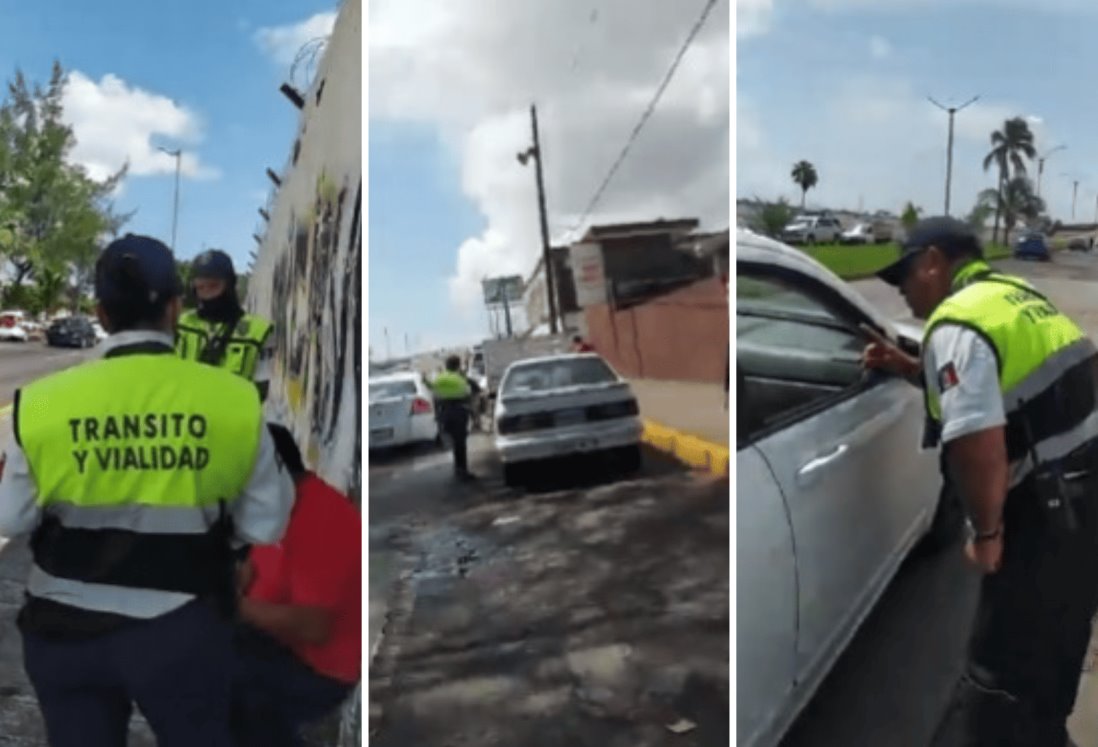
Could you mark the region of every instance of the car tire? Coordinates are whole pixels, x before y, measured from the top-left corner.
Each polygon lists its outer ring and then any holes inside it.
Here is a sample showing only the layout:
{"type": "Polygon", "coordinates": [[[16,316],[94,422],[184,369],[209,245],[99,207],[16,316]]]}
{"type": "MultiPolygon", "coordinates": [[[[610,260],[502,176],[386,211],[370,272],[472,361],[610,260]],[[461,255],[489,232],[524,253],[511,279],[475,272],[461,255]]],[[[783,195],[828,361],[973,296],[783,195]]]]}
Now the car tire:
{"type": "Polygon", "coordinates": [[[636,445],[625,447],[621,450],[621,462],[623,472],[628,475],[635,475],[641,471],[643,464],[643,458],[641,446],[637,443],[636,445]]]}
{"type": "Polygon", "coordinates": [[[937,506],[929,529],[922,542],[922,546],[926,551],[935,552],[942,550],[954,544],[962,534],[964,523],[964,511],[958,492],[947,482],[941,489],[937,506]]]}
{"type": "Polygon", "coordinates": [[[523,471],[520,464],[512,463],[503,463],[503,478],[504,482],[507,487],[520,487],[522,483],[523,471]]]}
{"type": "Polygon", "coordinates": [[[805,240],[805,243],[809,245],[813,245],[816,243],[815,236],[813,235],[808,235],[805,240]]]}

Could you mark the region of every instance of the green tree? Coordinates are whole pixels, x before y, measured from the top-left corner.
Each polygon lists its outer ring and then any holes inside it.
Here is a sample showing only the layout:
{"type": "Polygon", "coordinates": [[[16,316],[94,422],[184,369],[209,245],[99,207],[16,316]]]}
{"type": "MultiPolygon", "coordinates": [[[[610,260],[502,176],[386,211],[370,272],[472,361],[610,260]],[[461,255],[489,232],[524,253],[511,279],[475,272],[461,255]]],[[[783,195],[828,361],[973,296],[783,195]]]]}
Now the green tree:
{"type": "Polygon", "coordinates": [[[1004,243],[1009,245],[1011,231],[1019,221],[1037,221],[1046,207],[1043,199],[1037,196],[1032,182],[1026,176],[1016,176],[1007,182],[1001,191],[989,189],[981,193],[980,200],[984,205],[992,208],[1002,215],[1004,228],[1004,243]]]}
{"type": "Polygon", "coordinates": [[[818,174],[813,164],[807,161],[803,160],[794,164],[791,173],[792,180],[801,188],[802,196],[801,209],[805,209],[806,195],[808,190],[814,187],[818,184],[818,174]]]}
{"type": "Polygon", "coordinates": [[[786,199],[782,198],[775,202],[762,203],[752,223],[752,228],[762,234],[775,238],[779,237],[784,229],[794,217],[794,211],[786,199]]]}
{"type": "MultiPolygon", "coordinates": [[[[964,221],[974,230],[981,231],[985,228],[987,221],[994,214],[995,209],[993,204],[983,199],[982,194],[964,221]]],[[[993,192],[995,190],[988,190],[993,192]]]]}
{"type": "MultiPolygon", "coordinates": [[[[1026,172],[1025,160],[1032,160],[1037,155],[1034,143],[1034,136],[1025,118],[1016,117],[1005,121],[1002,129],[992,132],[990,138],[992,149],[985,157],[983,165],[985,173],[993,166],[998,167],[998,192],[1003,193],[1007,184],[1011,179],[1011,167],[1015,177],[1024,176],[1026,172]]],[[[1002,208],[1008,198],[1004,197],[995,201],[995,217],[992,241],[997,242],[1002,208]]]]}
{"type": "Polygon", "coordinates": [[[918,222],[923,211],[922,207],[918,207],[909,201],[906,204],[901,214],[900,220],[905,231],[910,231],[918,222]]]}

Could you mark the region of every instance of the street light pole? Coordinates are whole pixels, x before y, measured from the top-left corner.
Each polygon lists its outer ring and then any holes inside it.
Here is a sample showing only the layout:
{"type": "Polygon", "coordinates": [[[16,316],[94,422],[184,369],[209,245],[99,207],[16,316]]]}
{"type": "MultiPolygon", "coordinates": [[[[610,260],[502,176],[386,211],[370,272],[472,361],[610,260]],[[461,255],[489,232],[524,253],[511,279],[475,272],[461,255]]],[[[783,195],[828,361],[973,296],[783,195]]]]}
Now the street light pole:
{"type": "Polygon", "coordinates": [[[1051,155],[1061,150],[1065,150],[1067,146],[1062,144],[1053,148],[1038,158],[1038,174],[1036,196],[1040,198],[1043,171],[1045,162],[1051,155]]]}
{"type": "Polygon", "coordinates": [[[557,316],[557,300],[555,290],[555,280],[550,255],[550,247],[543,174],[542,154],[540,147],[536,106],[532,104],[530,108],[532,131],[532,146],[516,155],[521,165],[525,165],[531,157],[536,161],[536,178],[542,246],[543,260],[546,277],[550,331],[554,335],[558,333],[557,316]]]}
{"type": "Polygon", "coordinates": [[[979,99],[979,94],[965,103],[958,107],[947,107],[941,104],[931,97],[928,96],[928,100],[937,107],[947,112],[949,116],[948,123],[947,156],[947,170],[945,186],[945,215],[949,216],[950,212],[951,180],[954,133],[954,122],[955,114],[967,107],[979,99]]]}
{"type": "Polygon", "coordinates": [[[182,149],[176,149],[172,150],[159,146],[159,150],[175,158],[176,162],[173,205],[172,232],[171,248],[174,253],[176,250],[179,203],[181,162],[182,149]]]}

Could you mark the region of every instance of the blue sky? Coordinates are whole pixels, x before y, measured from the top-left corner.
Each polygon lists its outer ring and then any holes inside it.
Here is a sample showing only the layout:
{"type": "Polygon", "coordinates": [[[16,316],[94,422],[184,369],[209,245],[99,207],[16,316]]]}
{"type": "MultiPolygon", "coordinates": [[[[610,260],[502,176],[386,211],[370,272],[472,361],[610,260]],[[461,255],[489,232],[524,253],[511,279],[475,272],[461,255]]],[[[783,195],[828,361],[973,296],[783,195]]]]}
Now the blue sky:
{"type": "Polygon", "coordinates": [[[1063,143],[1068,148],[1048,158],[1041,186],[1054,217],[1071,220],[1073,179],[1080,180],[1075,217],[1080,221],[1096,220],[1098,144],[1092,133],[1098,116],[1098,100],[1087,93],[1095,65],[1090,57],[1098,5],[1077,0],[1049,0],[1045,2],[951,0],[868,2],[864,0],[743,0],[737,11],[737,197],[801,198],[789,175],[793,162],[804,159],[815,163],[820,174],[820,186],[808,193],[808,204],[831,207],[899,210],[909,198],[932,214],[943,212],[947,115],[926,102],[928,93],[947,105],[958,105],[979,93],[979,102],[957,114],[951,213],[968,213],[979,191],[995,185],[995,175],[981,170],[990,132],[1011,116],[1030,117],[1040,152],[1063,143]]]}
{"type": "Polygon", "coordinates": [[[88,166],[93,175],[130,159],[131,173],[116,204],[122,210],[138,210],[127,230],[170,240],[175,160],[156,152],[156,146],[182,147],[186,154],[181,189],[177,254],[189,258],[206,246],[224,248],[241,267],[256,244],[251,236],[261,219],[257,213],[270,187],[264,168],[282,169],[297,127],[297,111],[276,89],[287,78],[292,50],[327,21],[315,15],[335,11],[335,0],[237,0],[231,3],[203,0],[181,3],[148,2],[144,0],[106,0],[92,4],[70,0],[43,3],[0,0],[0,73],[8,80],[18,65],[31,79],[45,83],[54,57],[72,74],[67,111],[79,139],[72,159],[88,166]]]}
{"type": "MultiPolygon", "coordinates": [[[[528,3],[511,0],[370,0],[368,24],[369,86],[369,332],[374,354],[384,356],[387,329],[392,354],[403,353],[406,333],[414,350],[479,341],[490,333],[479,284],[484,277],[532,273],[541,248],[533,163],[523,168],[514,157],[531,144],[529,105],[536,101],[544,161],[550,235],[555,245],[580,238],[572,231],[630,134],[707,0],[600,0],[590,3],[528,3]]],[[[729,2],[716,6],[610,187],[580,227],[609,222],[697,217],[705,230],[721,230],[729,225],[729,2]]],[[[523,328],[525,314],[517,308],[514,320],[523,328]]]]}

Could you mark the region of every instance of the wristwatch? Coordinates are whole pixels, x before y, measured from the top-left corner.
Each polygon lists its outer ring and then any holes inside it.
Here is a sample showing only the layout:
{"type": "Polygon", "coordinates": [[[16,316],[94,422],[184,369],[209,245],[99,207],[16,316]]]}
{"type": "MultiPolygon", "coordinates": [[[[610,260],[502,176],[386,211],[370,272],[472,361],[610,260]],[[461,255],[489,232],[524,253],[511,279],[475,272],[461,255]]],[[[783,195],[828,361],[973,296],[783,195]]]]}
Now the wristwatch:
{"type": "Polygon", "coordinates": [[[965,524],[967,539],[972,542],[977,543],[998,539],[1003,534],[1003,528],[1001,520],[997,525],[993,530],[982,532],[978,531],[970,519],[966,519],[965,524]]]}

